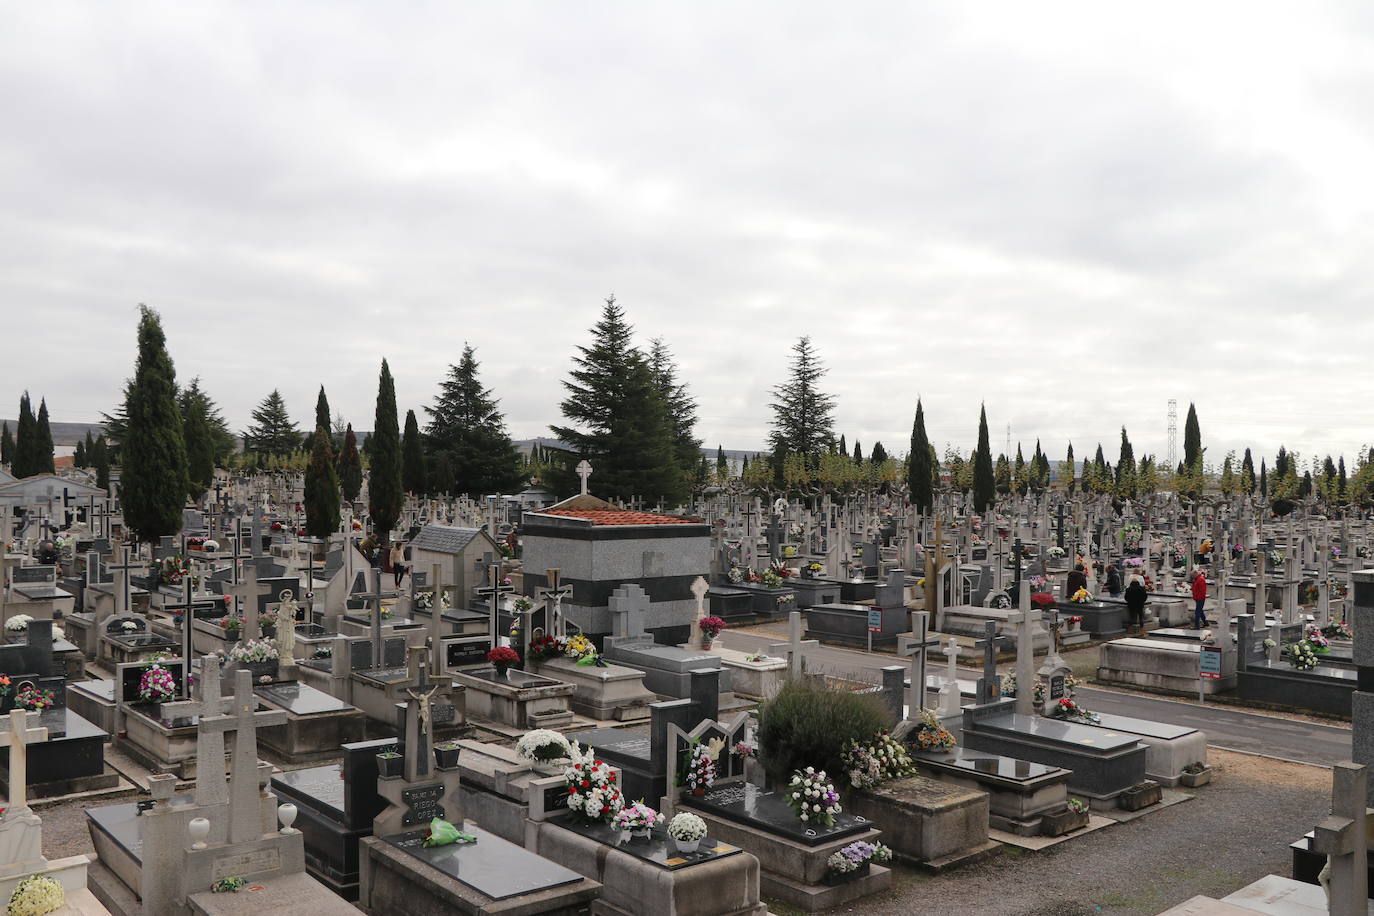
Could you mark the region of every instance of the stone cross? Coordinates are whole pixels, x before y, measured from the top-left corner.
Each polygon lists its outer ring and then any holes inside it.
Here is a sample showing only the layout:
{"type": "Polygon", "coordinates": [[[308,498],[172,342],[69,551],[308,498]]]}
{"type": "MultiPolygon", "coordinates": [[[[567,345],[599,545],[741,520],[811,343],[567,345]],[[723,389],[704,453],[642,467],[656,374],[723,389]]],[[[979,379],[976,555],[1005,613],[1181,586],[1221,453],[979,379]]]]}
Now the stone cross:
{"type": "Polygon", "coordinates": [[[1033,642],[1032,629],[1033,621],[1029,598],[1029,583],[1022,580],[1018,596],[1018,611],[1008,616],[1008,622],[1017,625],[1016,683],[1017,687],[1015,714],[1028,716],[1033,715],[1033,689],[1035,674],[1033,663],[1033,642]]]}
{"type": "Polygon", "coordinates": [[[947,657],[947,666],[944,681],[940,689],[940,715],[944,717],[958,715],[961,710],[961,695],[957,680],[957,661],[959,654],[959,648],[958,641],[951,636],[942,652],[947,657]]]}
{"type": "Polygon", "coordinates": [[[613,619],[613,628],[615,636],[636,639],[644,637],[644,619],[650,605],[649,596],[638,584],[625,584],[616,588],[608,600],[608,607],[613,619]]]}
{"type": "Polygon", "coordinates": [[[383,650],[382,623],[382,603],[384,599],[398,597],[397,593],[383,593],[381,582],[382,573],[379,567],[373,567],[373,589],[371,593],[363,593],[360,597],[365,601],[372,602],[371,613],[372,669],[377,670],[382,669],[384,654],[383,650]]]}
{"type": "Polygon", "coordinates": [[[440,685],[429,682],[427,666],[424,659],[425,647],[415,646],[408,649],[411,658],[410,667],[414,674],[414,686],[405,690],[408,698],[404,715],[403,736],[406,750],[405,757],[406,778],[411,781],[428,776],[430,771],[433,730],[432,725],[431,702],[440,685]]]}
{"type": "Polygon", "coordinates": [[[497,641],[499,629],[499,611],[502,597],[514,590],[511,585],[503,583],[504,577],[502,562],[488,552],[483,559],[487,570],[488,585],[474,590],[476,594],[488,598],[489,602],[488,617],[488,633],[493,647],[498,645],[497,641]]]}
{"type": "Polygon", "coordinates": [[[709,590],[709,585],[704,577],[698,576],[692,583],[690,587],[696,602],[695,615],[692,627],[692,640],[694,645],[704,649],[706,645],[706,640],[700,626],[701,620],[707,615],[706,611],[705,600],[709,590]]]}
{"type": "Polygon", "coordinates": [[[233,706],[234,698],[221,698],[221,658],[212,653],[201,659],[201,701],[199,707],[199,723],[197,731],[197,771],[195,802],[200,805],[220,804],[229,802],[228,786],[225,773],[225,754],[224,733],[236,728],[236,720],[225,713],[233,706]]]}
{"type": "Polygon", "coordinates": [[[242,629],[241,638],[246,641],[260,638],[261,634],[259,619],[259,598],[265,593],[259,588],[256,564],[250,562],[245,569],[246,576],[242,582],[226,588],[225,592],[235,597],[242,619],[242,629]]]}
{"type": "Polygon", "coordinates": [[[803,650],[809,648],[818,648],[820,644],[818,640],[802,640],[801,611],[791,611],[789,615],[789,642],[780,644],[769,645],[769,652],[781,652],[788,661],[788,678],[795,681],[801,680],[805,670],[803,650]]]}
{"type": "Polygon", "coordinates": [[[592,466],[584,459],[579,462],[575,469],[577,474],[580,479],[580,495],[588,495],[588,479],[593,472],[592,466]]]}
{"type": "Polygon", "coordinates": [[[983,675],[979,680],[976,701],[980,706],[993,701],[1000,697],[1000,681],[997,672],[997,651],[996,647],[997,633],[997,624],[988,620],[985,624],[985,637],[975,642],[975,647],[984,649],[983,675]]]}
{"type": "Polygon", "coordinates": [[[259,839],[263,836],[262,813],[256,735],[257,727],[286,724],[288,714],[283,710],[256,712],[257,700],[252,687],[252,673],[246,669],[238,669],[235,673],[234,718],[235,738],[230,785],[230,819],[229,843],[241,843],[259,839]]]}
{"type": "Polygon", "coordinates": [[[546,587],[536,590],[536,595],[545,602],[546,614],[545,624],[546,632],[560,639],[566,635],[566,623],[561,608],[562,601],[572,595],[573,587],[562,582],[560,568],[547,568],[545,572],[546,587]]]}
{"type": "Polygon", "coordinates": [[[911,616],[912,636],[902,635],[898,637],[898,655],[911,658],[910,681],[907,694],[907,719],[916,720],[924,706],[927,686],[926,669],[926,654],[928,649],[938,646],[940,641],[929,637],[928,625],[929,615],[924,611],[912,611],[911,616]]]}
{"type": "Polygon", "coordinates": [[[1364,916],[1367,912],[1367,875],[1366,800],[1368,776],[1366,766],[1347,762],[1338,762],[1333,767],[1332,813],[1316,826],[1312,847],[1314,851],[1326,854],[1328,862],[1322,871],[1322,885],[1328,898],[1328,912],[1334,916],[1364,916]]]}
{"type": "Polygon", "coordinates": [[[106,569],[116,574],[115,596],[116,600],[115,616],[127,616],[131,613],[132,605],[130,571],[143,568],[140,564],[129,562],[129,548],[125,545],[121,549],[122,559],[121,565],[110,565],[106,569]]]}
{"type": "Polygon", "coordinates": [[[45,727],[27,728],[27,711],[22,709],[13,709],[9,714],[10,724],[9,730],[0,734],[0,747],[9,746],[9,770],[8,774],[9,796],[8,806],[13,814],[17,814],[28,808],[26,797],[26,779],[27,745],[31,743],[44,742],[49,738],[45,727]]]}

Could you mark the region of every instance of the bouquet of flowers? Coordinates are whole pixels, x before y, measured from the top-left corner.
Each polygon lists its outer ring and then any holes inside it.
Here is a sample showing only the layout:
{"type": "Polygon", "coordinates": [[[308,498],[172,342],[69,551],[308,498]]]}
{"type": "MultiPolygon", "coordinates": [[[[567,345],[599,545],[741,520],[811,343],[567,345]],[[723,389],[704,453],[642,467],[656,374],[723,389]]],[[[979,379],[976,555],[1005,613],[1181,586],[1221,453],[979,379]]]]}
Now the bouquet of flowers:
{"type": "MultiPolygon", "coordinates": [[[[416,596],[415,605],[417,609],[429,609],[433,606],[434,600],[434,593],[431,591],[425,591],[416,596]]],[[[452,607],[451,599],[449,592],[443,591],[441,601],[441,609],[448,609],[452,607]]]]}
{"type": "Polygon", "coordinates": [[[225,616],[219,620],[219,626],[227,632],[231,632],[238,631],[241,627],[242,623],[241,619],[235,616],[225,616]]]}
{"type": "Polygon", "coordinates": [[[579,634],[568,639],[564,644],[564,655],[580,665],[593,665],[599,663],[599,656],[593,643],[585,636],[579,634]]]}
{"type": "Polygon", "coordinates": [[[1121,534],[1124,546],[1129,549],[1139,548],[1142,540],[1142,526],[1134,523],[1124,526],[1121,530],[1121,534]]]}
{"type": "MultiPolygon", "coordinates": [[[[11,691],[11,678],[7,675],[0,674],[0,697],[8,696],[11,691]]],[[[3,808],[0,808],[0,818],[3,818],[3,808]]]]}
{"type": "Polygon", "coordinates": [[[625,805],[618,783],[617,774],[609,765],[594,758],[594,753],[589,747],[584,754],[577,743],[572,743],[569,749],[569,757],[572,762],[564,771],[565,780],[569,793],[568,808],[589,823],[608,822],[625,805]]]}
{"type": "Polygon", "coordinates": [[[658,824],[663,822],[664,816],[645,804],[642,799],[622,808],[611,818],[611,826],[618,831],[648,831],[658,824]]]}
{"type": "Polygon", "coordinates": [[[1069,600],[1073,603],[1091,603],[1093,599],[1086,588],[1079,587],[1073,594],[1069,600]]]}
{"type": "Polygon", "coordinates": [[[1054,606],[1056,602],[1054,595],[1046,592],[1036,592],[1030,595],[1030,601],[1034,607],[1043,611],[1054,606]]]}
{"type": "Polygon", "coordinates": [[[563,642],[556,637],[546,634],[535,637],[529,644],[526,655],[527,659],[535,661],[544,661],[564,656],[565,648],[563,642]]]}
{"type": "Polygon", "coordinates": [[[1335,638],[1345,640],[1353,639],[1353,632],[1347,621],[1340,621],[1329,625],[1323,629],[1323,633],[1329,638],[1335,638]]]}
{"type": "Polygon", "coordinates": [[[159,584],[169,584],[173,585],[180,584],[186,572],[186,566],[184,558],[178,554],[163,559],[157,567],[157,580],[159,584]]]}
{"type": "Polygon", "coordinates": [[[497,646],[487,652],[487,660],[499,669],[511,666],[519,662],[519,657],[515,650],[507,646],[497,646]]]}
{"type": "Polygon", "coordinates": [[[827,858],[827,865],[830,870],[838,874],[851,874],[870,862],[883,864],[891,861],[892,853],[890,848],[880,843],[872,844],[862,841],[857,841],[847,845],[827,858]]]}
{"type": "Polygon", "coordinates": [[[688,764],[684,777],[684,783],[689,789],[703,791],[713,785],[717,774],[715,761],[708,746],[695,741],[691,746],[688,764]]]}
{"type": "Polygon", "coordinates": [[[1295,670],[1310,670],[1316,667],[1318,660],[1317,654],[1305,639],[1292,644],[1286,645],[1283,650],[1285,656],[1295,670]]]}
{"type": "Polygon", "coordinates": [[[746,742],[741,741],[736,743],[731,750],[732,754],[743,759],[754,759],[757,755],[757,750],[756,746],[746,742]]]}
{"type": "MultiPolygon", "coordinates": [[[[1048,580],[1046,576],[1042,575],[1033,575],[1026,578],[1031,588],[1042,592],[1048,580]]],[[[1031,598],[1034,600],[1034,593],[1031,598]]]]}
{"type": "Polygon", "coordinates": [[[953,734],[941,726],[937,716],[933,710],[922,709],[920,713],[921,723],[914,736],[915,743],[923,750],[931,750],[946,751],[952,749],[956,744],[956,740],[953,734]]]}
{"type": "Polygon", "coordinates": [[[7,912],[13,916],[40,916],[63,908],[65,904],[65,891],[60,882],[48,876],[35,874],[21,880],[15,887],[9,900],[7,912]]]}
{"type": "Polygon", "coordinates": [[[760,583],[766,587],[771,588],[777,588],[782,586],[783,582],[782,578],[774,569],[769,569],[763,571],[759,576],[760,583]]]}
{"type": "Polygon", "coordinates": [[[1099,716],[1084,709],[1070,697],[1064,697],[1057,701],[1052,710],[1052,716],[1054,717],[1094,724],[1100,721],[1099,716]]]}
{"type": "Polygon", "coordinates": [[[55,705],[55,696],[53,691],[38,688],[29,682],[19,688],[14,701],[16,707],[28,710],[40,710],[49,708],[55,705]]]}
{"type": "Polygon", "coordinates": [[[516,750],[518,755],[527,760],[540,763],[568,759],[571,751],[568,740],[560,733],[545,729],[537,729],[526,733],[517,741],[516,750]]]}
{"type": "Polygon", "coordinates": [[[271,639],[255,639],[239,643],[219,652],[222,658],[231,661],[250,663],[260,663],[278,660],[278,652],[275,640],[271,639]]]}
{"type": "Polygon", "coordinates": [[[841,758],[850,784],[857,788],[867,788],[891,779],[903,778],[914,774],[915,769],[906,748],[883,730],[871,742],[864,744],[852,739],[842,753],[841,758]]]}
{"type": "MultiPolygon", "coordinates": [[[[25,630],[33,619],[30,615],[24,614],[18,614],[9,618],[5,624],[5,630],[12,632],[19,632],[25,630]]],[[[126,621],[122,626],[126,629],[137,629],[137,624],[131,621],[126,621]]]]}
{"type": "Polygon", "coordinates": [[[672,838],[686,842],[698,841],[705,837],[707,830],[704,820],[698,816],[687,812],[680,812],[669,822],[668,833],[672,838]]]}
{"type": "Polygon", "coordinates": [[[740,568],[740,567],[732,565],[727,574],[728,580],[733,583],[742,583],[745,579],[745,571],[740,568]]]}
{"type": "Polygon", "coordinates": [[[1070,626],[1081,625],[1084,619],[1082,616],[1072,615],[1065,618],[1065,622],[1070,626]]]}
{"type": "Polygon", "coordinates": [[[144,701],[157,703],[169,701],[175,696],[176,688],[175,682],[170,672],[159,665],[155,665],[144,671],[140,677],[138,692],[139,698],[144,701]]]}
{"type": "Polygon", "coordinates": [[[705,638],[713,641],[723,629],[727,628],[728,625],[725,620],[718,616],[712,615],[701,618],[698,624],[705,638]]]}
{"type": "Polygon", "coordinates": [[[1341,549],[1335,546],[1331,546],[1329,554],[1331,559],[1340,559],[1341,555],[1341,549]]]}
{"type": "Polygon", "coordinates": [[[818,771],[811,767],[795,771],[786,789],[785,796],[786,803],[802,821],[818,823],[827,827],[833,826],[834,816],[842,812],[838,794],[823,770],[818,771]]]}
{"type": "Polygon", "coordinates": [[[1281,568],[1284,564],[1285,558],[1283,553],[1276,550],[1271,550],[1267,556],[1267,560],[1271,567],[1276,568],[1281,568]]]}
{"type": "Polygon", "coordinates": [[[805,567],[807,573],[813,576],[816,576],[823,572],[824,568],[821,563],[813,561],[805,567]]]}
{"type": "Polygon", "coordinates": [[[1058,559],[1066,556],[1066,552],[1065,548],[1057,546],[1050,546],[1047,551],[1047,555],[1052,558],[1058,559]]]}
{"type": "Polygon", "coordinates": [[[1330,651],[1330,642],[1320,628],[1310,625],[1305,628],[1304,635],[1304,639],[1313,649],[1315,653],[1324,654],[1330,651]]]}

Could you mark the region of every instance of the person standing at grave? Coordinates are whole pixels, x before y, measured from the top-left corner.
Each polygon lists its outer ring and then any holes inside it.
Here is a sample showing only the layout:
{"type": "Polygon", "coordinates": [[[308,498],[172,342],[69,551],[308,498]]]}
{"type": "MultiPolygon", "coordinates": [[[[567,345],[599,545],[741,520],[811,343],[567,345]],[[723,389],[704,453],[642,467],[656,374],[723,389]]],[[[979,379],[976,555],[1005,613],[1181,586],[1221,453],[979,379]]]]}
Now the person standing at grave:
{"type": "Polygon", "coordinates": [[[399,588],[406,572],[405,559],[405,551],[401,541],[395,541],[391,549],[389,558],[394,576],[394,585],[399,588]]]}
{"type": "Polygon", "coordinates": [[[1122,593],[1122,582],[1120,572],[1115,564],[1109,564],[1106,569],[1105,582],[1105,588],[1109,595],[1114,598],[1119,598],[1122,593]]]}
{"type": "Polygon", "coordinates": [[[1087,583],[1085,568],[1082,564],[1076,564],[1073,570],[1068,573],[1065,589],[1065,593],[1063,597],[1065,601],[1071,600],[1074,594],[1080,589],[1086,589],[1087,583]]]}
{"type": "Polygon", "coordinates": [[[1145,636],[1144,615],[1144,610],[1148,594],[1140,575],[1132,575],[1124,593],[1124,598],[1128,611],[1129,617],[1128,626],[1136,628],[1141,636],[1145,636]]]}
{"type": "Polygon", "coordinates": [[[1194,629],[1203,629],[1207,623],[1204,608],[1207,595],[1207,582],[1202,568],[1196,568],[1191,587],[1191,593],[1195,602],[1194,629]]]}

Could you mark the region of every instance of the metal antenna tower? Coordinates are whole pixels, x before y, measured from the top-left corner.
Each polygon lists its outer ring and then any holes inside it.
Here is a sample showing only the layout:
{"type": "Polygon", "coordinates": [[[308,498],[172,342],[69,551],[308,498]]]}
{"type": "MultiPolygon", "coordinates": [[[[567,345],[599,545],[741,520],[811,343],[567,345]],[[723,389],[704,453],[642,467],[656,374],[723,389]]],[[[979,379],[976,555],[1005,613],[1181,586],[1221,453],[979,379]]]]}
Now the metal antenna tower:
{"type": "Polygon", "coordinates": [[[1010,459],[1011,455],[1010,444],[1011,446],[1011,424],[1008,422],[1006,429],[1006,446],[1004,454],[1006,454],[1010,459]]]}
{"type": "Polygon", "coordinates": [[[1168,469],[1171,473],[1177,466],[1177,400],[1170,398],[1168,402],[1168,433],[1167,464],[1168,469]]]}

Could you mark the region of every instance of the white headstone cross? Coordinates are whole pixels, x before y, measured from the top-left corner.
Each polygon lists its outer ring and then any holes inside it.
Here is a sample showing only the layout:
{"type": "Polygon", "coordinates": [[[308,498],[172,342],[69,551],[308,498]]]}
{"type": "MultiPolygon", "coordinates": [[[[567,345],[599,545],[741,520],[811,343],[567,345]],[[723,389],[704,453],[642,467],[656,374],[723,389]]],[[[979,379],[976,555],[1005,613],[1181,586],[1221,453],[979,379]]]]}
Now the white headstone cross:
{"type": "Polygon", "coordinates": [[[1333,768],[1332,814],[1316,826],[1311,848],[1327,855],[1327,863],[1319,877],[1327,895],[1329,913],[1333,916],[1362,916],[1367,912],[1366,767],[1349,762],[1337,762],[1333,768]]]}
{"type": "Polygon", "coordinates": [[[705,598],[709,591],[709,584],[704,577],[698,576],[689,587],[696,601],[695,617],[693,624],[693,642],[695,647],[705,649],[706,641],[700,625],[702,619],[707,616],[706,611],[705,598]]]}
{"type": "Polygon", "coordinates": [[[10,727],[8,731],[0,734],[0,746],[9,746],[9,799],[8,806],[11,812],[16,814],[27,808],[26,791],[26,777],[27,745],[31,743],[44,742],[48,737],[47,729],[42,727],[31,729],[27,727],[27,710],[15,709],[10,712],[10,727]]]}
{"type": "Polygon", "coordinates": [[[770,645],[769,652],[783,652],[789,663],[788,674],[789,679],[799,681],[804,673],[804,664],[802,650],[806,648],[818,648],[820,644],[818,640],[802,640],[801,611],[792,611],[789,615],[789,642],[770,645]]]}
{"type": "Polygon", "coordinates": [[[580,495],[588,495],[588,479],[593,472],[592,466],[584,459],[579,462],[575,470],[580,479],[581,483],[580,495]]]}
{"type": "Polygon", "coordinates": [[[961,694],[957,681],[957,661],[959,654],[959,643],[951,636],[942,652],[947,657],[947,665],[945,677],[939,693],[940,699],[940,715],[945,717],[957,715],[961,712],[961,694]]]}

